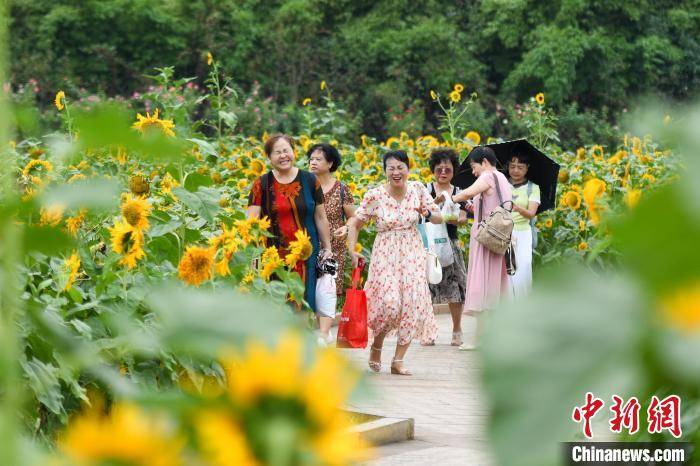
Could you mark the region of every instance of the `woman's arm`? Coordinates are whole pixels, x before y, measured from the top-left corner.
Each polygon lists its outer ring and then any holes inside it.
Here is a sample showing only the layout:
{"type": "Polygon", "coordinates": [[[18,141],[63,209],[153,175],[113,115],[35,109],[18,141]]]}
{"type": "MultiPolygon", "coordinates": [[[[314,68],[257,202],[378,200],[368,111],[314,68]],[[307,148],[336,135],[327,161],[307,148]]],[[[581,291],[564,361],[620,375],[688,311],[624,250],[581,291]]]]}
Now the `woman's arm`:
{"type": "MultiPolygon", "coordinates": [[[[355,216],[356,208],[356,206],[351,204],[347,204],[347,205],[342,206],[345,214],[346,219],[349,219],[355,216]]],[[[346,223],[347,225],[347,220],[346,223]]]]}
{"type": "Polygon", "coordinates": [[[530,201],[527,210],[521,207],[514,203],[513,204],[513,210],[517,212],[525,218],[529,220],[535,217],[539,203],[532,201],[530,201]]]}
{"type": "Polygon", "coordinates": [[[247,207],[246,215],[248,219],[255,218],[260,218],[262,209],[261,210],[261,206],[253,205],[251,205],[247,207]]]}
{"type": "Polygon", "coordinates": [[[326,214],[324,205],[316,205],[314,213],[314,218],[317,229],[319,233],[320,240],[322,248],[331,251],[330,228],[329,223],[326,214]]]}
{"type": "Polygon", "coordinates": [[[351,257],[352,261],[352,267],[356,269],[360,255],[355,251],[359,231],[363,226],[365,222],[361,220],[356,216],[351,217],[347,222],[348,230],[348,245],[349,253],[351,257]]]}
{"type": "Polygon", "coordinates": [[[465,201],[475,196],[488,190],[490,187],[483,179],[479,178],[470,186],[452,197],[453,202],[457,203],[465,201]]]}

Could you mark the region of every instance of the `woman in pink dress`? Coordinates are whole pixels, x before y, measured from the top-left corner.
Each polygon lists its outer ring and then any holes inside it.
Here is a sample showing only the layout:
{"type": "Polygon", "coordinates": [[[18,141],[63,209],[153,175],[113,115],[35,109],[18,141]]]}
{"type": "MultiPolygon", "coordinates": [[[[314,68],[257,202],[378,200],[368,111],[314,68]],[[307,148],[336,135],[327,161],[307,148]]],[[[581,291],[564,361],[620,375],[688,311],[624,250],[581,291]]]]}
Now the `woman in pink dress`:
{"type": "MultiPolygon", "coordinates": [[[[479,219],[486,219],[494,209],[501,204],[497,190],[499,188],[503,202],[512,201],[511,187],[506,177],[496,169],[497,159],[493,150],[487,147],[480,146],[473,149],[468,156],[472,172],[478,178],[471,186],[452,197],[454,202],[462,202],[474,197],[475,215],[475,220],[471,229],[465,303],[464,308],[466,314],[477,316],[477,330],[474,338],[479,338],[481,322],[481,312],[487,309],[493,309],[498,303],[502,295],[508,291],[508,283],[504,256],[492,252],[475,240],[479,219]]],[[[471,349],[475,348],[475,343],[462,345],[459,349],[471,349]]]]}
{"type": "Polygon", "coordinates": [[[424,344],[434,341],[437,335],[437,325],[432,306],[431,297],[426,275],[426,253],[417,227],[421,214],[433,223],[442,223],[439,210],[423,186],[417,182],[408,182],[409,161],[405,151],[396,150],[385,153],[383,161],[387,182],[381,186],[368,190],[354,216],[348,221],[348,239],[353,268],[357,266],[359,255],[354,250],[359,230],[370,219],[374,220],[378,232],[372,248],[368,277],[364,288],[368,304],[368,326],[374,337],[370,352],[369,368],[375,372],[381,371],[381,353],[384,340],[388,333],[397,332],[397,345],[391,367],[391,374],[412,375],[403,365],[403,358],[413,338],[418,337],[424,344]]]}

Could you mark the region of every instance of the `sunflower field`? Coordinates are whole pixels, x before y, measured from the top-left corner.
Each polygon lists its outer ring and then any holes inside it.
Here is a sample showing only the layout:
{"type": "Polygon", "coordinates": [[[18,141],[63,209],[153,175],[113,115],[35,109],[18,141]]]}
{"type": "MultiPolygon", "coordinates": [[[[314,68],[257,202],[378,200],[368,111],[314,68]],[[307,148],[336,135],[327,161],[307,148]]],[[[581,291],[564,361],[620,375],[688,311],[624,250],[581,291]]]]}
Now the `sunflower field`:
{"type": "MultiPolygon", "coordinates": [[[[3,370],[17,360],[22,371],[0,370],[5,389],[2,415],[12,420],[12,406],[24,406],[14,425],[16,443],[5,440],[3,464],[41,464],[49,456],[69,464],[99,464],[103,461],[141,465],[213,464],[349,464],[366,454],[347,430],[350,420],[337,410],[354,392],[358,378],[336,353],[315,350],[304,333],[312,318],[304,309],[302,282],[291,270],[308,249],[308,237],[300,236],[285,262],[274,247],[266,247],[268,220],[244,218],[251,182],[270,168],[262,149],[267,134],[247,134],[240,117],[232,109],[238,95],[212,55],[208,55],[209,77],[201,87],[165,68],[158,70],[148,91],[130,98],[111,99],[57,92],[52,110],[42,114],[28,105],[23,89],[7,96],[15,106],[15,132],[3,151],[9,167],[3,178],[2,235],[5,319],[14,319],[16,326],[3,329],[3,370]]],[[[561,165],[557,207],[537,217],[541,240],[536,253],[537,269],[574,261],[589,270],[604,271],[617,267],[622,259],[608,222],[635,212],[647,197],[677,181],[682,163],[673,148],[663,146],[649,135],[621,133],[615,148],[595,144],[570,148],[557,137],[556,116],[547,108],[544,94],[538,94],[519,109],[529,137],[561,165]]],[[[436,90],[429,95],[444,111],[439,134],[412,138],[403,132],[382,142],[364,135],[356,142],[345,137],[353,119],[333,97],[328,84],[321,82],[318,95],[300,101],[303,132],[296,136],[298,166],[306,167],[305,151],[315,142],[326,141],[338,147],[345,161],[337,173],[358,202],[367,190],[383,181],[382,154],[389,149],[405,149],[411,158],[411,179],[426,182],[433,180],[427,162],[432,148],[451,145],[464,157],[476,145],[499,140],[472,130],[463,115],[479,96],[458,83],[443,96],[436,90]]],[[[369,230],[359,238],[368,259],[374,234],[369,230]]]]}

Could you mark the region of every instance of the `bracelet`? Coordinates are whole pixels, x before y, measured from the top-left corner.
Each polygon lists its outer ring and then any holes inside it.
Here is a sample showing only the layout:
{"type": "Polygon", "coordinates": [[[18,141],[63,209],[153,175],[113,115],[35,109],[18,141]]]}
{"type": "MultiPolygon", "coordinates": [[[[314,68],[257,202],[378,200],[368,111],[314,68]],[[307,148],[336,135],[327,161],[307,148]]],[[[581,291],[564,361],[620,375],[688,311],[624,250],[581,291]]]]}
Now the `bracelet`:
{"type": "Polygon", "coordinates": [[[430,219],[431,215],[432,217],[432,213],[429,209],[428,212],[428,213],[425,217],[426,220],[430,219]]]}

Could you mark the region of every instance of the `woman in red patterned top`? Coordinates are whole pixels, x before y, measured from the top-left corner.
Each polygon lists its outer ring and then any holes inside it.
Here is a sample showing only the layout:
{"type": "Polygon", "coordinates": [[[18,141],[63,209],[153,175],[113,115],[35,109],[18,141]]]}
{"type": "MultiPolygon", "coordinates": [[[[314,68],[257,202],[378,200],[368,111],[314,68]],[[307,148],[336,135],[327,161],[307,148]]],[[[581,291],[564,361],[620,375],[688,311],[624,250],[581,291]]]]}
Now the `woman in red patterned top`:
{"type": "Polygon", "coordinates": [[[299,261],[295,268],[305,285],[304,298],[312,310],[316,311],[315,297],[316,281],[316,263],[319,257],[332,257],[329,225],[323,205],[324,201],[323,191],[320,184],[314,175],[298,168],[294,164],[296,158],[292,139],[288,136],[280,134],[271,137],[265,142],[264,150],[272,166],[272,170],[256,179],[250,192],[247,213],[248,217],[256,217],[267,216],[271,223],[270,231],[273,236],[267,240],[279,250],[280,256],[284,259],[289,252],[289,245],[295,238],[296,231],[303,230],[309,235],[313,248],[313,254],[305,261],[299,261]]]}

